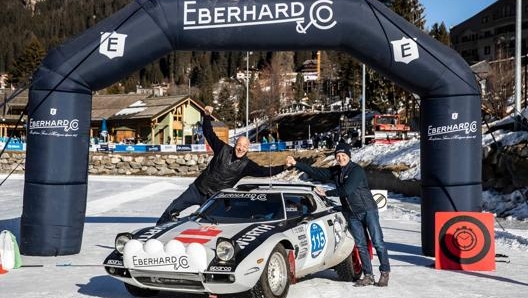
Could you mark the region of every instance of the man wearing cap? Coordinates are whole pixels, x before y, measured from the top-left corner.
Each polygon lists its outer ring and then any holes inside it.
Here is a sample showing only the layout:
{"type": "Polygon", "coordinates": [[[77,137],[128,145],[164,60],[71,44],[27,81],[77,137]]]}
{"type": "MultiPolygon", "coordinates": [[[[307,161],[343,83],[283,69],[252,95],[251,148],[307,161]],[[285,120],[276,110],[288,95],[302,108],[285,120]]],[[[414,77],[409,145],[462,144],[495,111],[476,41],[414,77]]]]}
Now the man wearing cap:
{"type": "Polygon", "coordinates": [[[314,179],[324,182],[331,182],[337,185],[335,189],[327,191],[317,186],[316,192],[323,196],[332,196],[339,197],[343,209],[343,213],[347,219],[349,228],[359,250],[364,276],[354,284],[357,286],[365,286],[369,285],[388,286],[390,267],[387,249],[383,239],[383,234],[379,220],[378,207],[369,189],[366,175],[362,167],[350,160],[351,156],[351,147],[346,143],[340,143],[336,146],[335,153],[335,157],[337,164],[328,168],[313,167],[309,165],[296,161],[291,155],[286,158],[286,166],[294,166],[295,168],[305,172],[314,179]],[[369,252],[367,246],[367,239],[365,233],[365,229],[369,233],[380,262],[380,280],[376,283],[375,281],[369,252]]]}

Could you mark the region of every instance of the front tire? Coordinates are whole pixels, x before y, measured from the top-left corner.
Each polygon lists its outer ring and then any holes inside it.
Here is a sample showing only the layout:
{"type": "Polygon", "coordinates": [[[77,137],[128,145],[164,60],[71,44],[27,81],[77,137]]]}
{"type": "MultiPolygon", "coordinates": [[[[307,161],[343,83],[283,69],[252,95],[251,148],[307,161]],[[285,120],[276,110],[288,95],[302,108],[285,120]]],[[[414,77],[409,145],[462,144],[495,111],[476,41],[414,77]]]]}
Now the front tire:
{"type": "Polygon", "coordinates": [[[136,297],[149,297],[156,296],[159,292],[158,290],[154,290],[143,288],[142,288],[125,283],[124,283],[126,290],[132,295],[136,297]]]}
{"type": "Polygon", "coordinates": [[[335,268],[337,273],[340,280],[345,281],[357,281],[361,277],[362,273],[362,265],[359,256],[359,251],[355,245],[349,256],[339,264],[335,268]]]}
{"type": "Polygon", "coordinates": [[[289,278],[290,268],[285,248],[280,244],[278,244],[271,253],[264,270],[259,280],[255,286],[250,292],[250,297],[253,298],[285,298],[288,294],[290,282],[289,278]]]}

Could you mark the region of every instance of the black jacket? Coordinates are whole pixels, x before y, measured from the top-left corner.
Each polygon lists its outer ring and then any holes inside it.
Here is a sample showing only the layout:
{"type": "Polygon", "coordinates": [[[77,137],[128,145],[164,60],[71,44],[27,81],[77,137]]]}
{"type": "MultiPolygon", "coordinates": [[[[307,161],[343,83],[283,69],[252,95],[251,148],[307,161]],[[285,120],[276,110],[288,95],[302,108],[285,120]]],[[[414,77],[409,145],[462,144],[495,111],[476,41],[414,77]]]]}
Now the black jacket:
{"type": "Polygon", "coordinates": [[[350,161],[344,168],[337,165],[327,168],[322,168],[314,167],[297,161],[295,168],[305,172],[314,179],[324,182],[332,182],[336,185],[335,189],[325,192],[329,196],[335,196],[340,198],[344,211],[354,213],[358,213],[378,208],[376,203],[368,186],[368,182],[363,168],[354,162],[350,161]]]}
{"type": "Polygon", "coordinates": [[[225,143],[217,137],[212,128],[210,116],[204,116],[202,127],[204,136],[214,152],[214,156],[209,163],[207,167],[198,177],[194,183],[200,192],[205,195],[211,195],[222,189],[233,187],[242,178],[246,176],[261,177],[273,176],[283,171],[285,166],[266,167],[260,166],[245,155],[241,158],[236,157],[233,147],[225,143]]]}

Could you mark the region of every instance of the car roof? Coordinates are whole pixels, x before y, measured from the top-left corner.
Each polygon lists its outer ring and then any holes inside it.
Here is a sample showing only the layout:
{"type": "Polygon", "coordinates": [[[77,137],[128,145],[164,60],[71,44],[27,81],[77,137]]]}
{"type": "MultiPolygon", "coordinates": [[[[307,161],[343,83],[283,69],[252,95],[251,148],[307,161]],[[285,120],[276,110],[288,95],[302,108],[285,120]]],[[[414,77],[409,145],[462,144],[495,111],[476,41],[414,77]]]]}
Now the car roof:
{"type": "Polygon", "coordinates": [[[242,183],[235,186],[232,190],[237,191],[257,192],[261,191],[272,192],[310,192],[314,191],[316,186],[312,184],[307,184],[299,183],[295,184],[289,183],[242,183]]]}

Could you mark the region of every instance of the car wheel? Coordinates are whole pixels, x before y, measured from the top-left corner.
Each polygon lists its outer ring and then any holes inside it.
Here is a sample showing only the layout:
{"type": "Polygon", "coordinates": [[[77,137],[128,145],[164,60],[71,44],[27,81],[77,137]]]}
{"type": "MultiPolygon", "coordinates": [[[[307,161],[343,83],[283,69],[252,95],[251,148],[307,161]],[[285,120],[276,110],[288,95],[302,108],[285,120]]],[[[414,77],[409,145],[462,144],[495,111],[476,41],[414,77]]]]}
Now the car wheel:
{"type": "Polygon", "coordinates": [[[158,290],[154,290],[143,288],[142,288],[125,283],[124,283],[126,290],[132,295],[138,297],[149,297],[156,296],[159,292],[158,290]]]}
{"type": "Polygon", "coordinates": [[[362,265],[359,256],[359,251],[355,245],[354,248],[348,257],[335,267],[337,273],[339,278],[344,281],[354,281],[358,280],[361,276],[362,272],[362,265]]]}
{"type": "Polygon", "coordinates": [[[286,251],[284,247],[280,244],[278,244],[271,253],[263,273],[255,286],[250,292],[250,296],[253,298],[269,297],[280,298],[286,297],[289,289],[290,282],[289,277],[290,273],[290,269],[286,251]]]}

